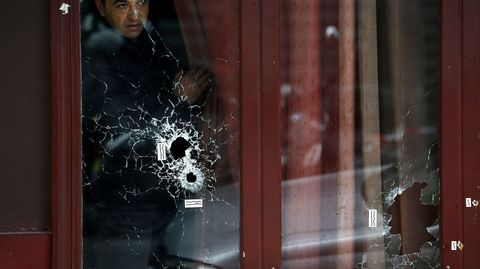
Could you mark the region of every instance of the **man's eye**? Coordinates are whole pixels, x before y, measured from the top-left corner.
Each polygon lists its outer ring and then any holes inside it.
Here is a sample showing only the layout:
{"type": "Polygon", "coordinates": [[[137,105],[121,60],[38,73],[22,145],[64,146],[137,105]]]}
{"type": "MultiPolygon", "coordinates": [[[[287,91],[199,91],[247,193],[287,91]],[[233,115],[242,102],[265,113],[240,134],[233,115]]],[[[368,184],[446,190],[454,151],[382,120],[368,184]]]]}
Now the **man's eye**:
{"type": "Polygon", "coordinates": [[[117,8],[122,9],[127,9],[128,8],[128,4],[124,3],[120,3],[116,5],[117,8]]]}

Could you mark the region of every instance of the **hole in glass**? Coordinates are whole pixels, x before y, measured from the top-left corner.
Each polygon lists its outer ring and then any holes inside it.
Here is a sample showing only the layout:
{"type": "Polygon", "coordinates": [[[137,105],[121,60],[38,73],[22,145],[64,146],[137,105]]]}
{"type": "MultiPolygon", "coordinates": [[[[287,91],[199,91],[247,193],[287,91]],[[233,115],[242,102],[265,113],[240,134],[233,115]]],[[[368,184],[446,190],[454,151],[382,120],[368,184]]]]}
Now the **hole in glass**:
{"type": "Polygon", "coordinates": [[[197,178],[196,175],[195,175],[192,173],[188,173],[187,176],[187,181],[191,183],[196,182],[197,178]]]}
{"type": "Polygon", "coordinates": [[[182,137],[178,137],[174,142],[173,140],[170,150],[173,157],[176,160],[180,158],[185,157],[186,155],[185,151],[192,145],[186,140],[182,137]]]}

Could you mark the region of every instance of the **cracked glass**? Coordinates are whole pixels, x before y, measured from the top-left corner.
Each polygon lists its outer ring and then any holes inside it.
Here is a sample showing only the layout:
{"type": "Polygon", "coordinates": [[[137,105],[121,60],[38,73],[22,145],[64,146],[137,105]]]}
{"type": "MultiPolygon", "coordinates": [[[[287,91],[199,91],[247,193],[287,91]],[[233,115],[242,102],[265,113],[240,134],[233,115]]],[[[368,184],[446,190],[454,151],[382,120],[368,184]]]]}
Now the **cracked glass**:
{"type": "Polygon", "coordinates": [[[103,0],[85,0],[81,2],[82,66],[82,156],[83,190],[83,268],[140,268],[144,269],[175,268],[239,268],[238,101],[238,10],[234,3],[219,4],[213,1],[193,1],[103,0]],[[231,16],[222,16],[225,11],[231,16]]]}
{"type": "Polygon", "coordinates": [[[351,0],[341,1],[284,1],[282,8],[282,63],[281,67],[282,148],[282,268],[302,269],[311,268],[399,268],[440,268],[439,219],[439,134],[439,77],[439,1],[429,0],[400,1],[351,0]]]}

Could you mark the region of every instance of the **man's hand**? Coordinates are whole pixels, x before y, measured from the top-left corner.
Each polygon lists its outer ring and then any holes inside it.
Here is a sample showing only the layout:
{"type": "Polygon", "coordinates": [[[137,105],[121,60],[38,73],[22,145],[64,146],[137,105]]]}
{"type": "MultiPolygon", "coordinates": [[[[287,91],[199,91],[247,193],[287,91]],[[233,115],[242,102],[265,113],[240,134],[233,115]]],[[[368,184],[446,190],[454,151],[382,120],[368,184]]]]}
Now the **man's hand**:
{"type": "Polygon", "coordinates": [[[208,88],[209,90],[213,85],[213,75],[207,68],[203,67],[197,67],[193,68],[186,72],[182,71],[178,72],[175,77],[175,94],[180,97],[183,97],[190,104],[196,104],[208,88]]]}

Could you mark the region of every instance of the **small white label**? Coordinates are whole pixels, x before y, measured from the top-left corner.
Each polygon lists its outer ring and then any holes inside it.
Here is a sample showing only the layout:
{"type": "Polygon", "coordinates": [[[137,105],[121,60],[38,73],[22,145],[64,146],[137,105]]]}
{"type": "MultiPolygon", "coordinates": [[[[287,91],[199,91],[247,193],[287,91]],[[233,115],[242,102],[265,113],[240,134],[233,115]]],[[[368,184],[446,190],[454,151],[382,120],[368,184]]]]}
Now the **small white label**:
{"type": "Polygon", "coordinates": [[[470,198],[466,198],[466,207],[468,208],[472,207],[472,199],[470,198]]]}
{"type": "Polygon", "coordinates": [[[456,251],[457,249],[457,241],[451,241],[451,249],[452,251],[456,251]]]}
{"type": "Polygon", "coordinates": [[[63,12],[60,14],[65,15],[69,13],[69,11],[70,5],[65,3],[62,3],[59,9],[59,10],[63,12]]]}
{"type": "Polygon", "coordinates": [[[167,145],[164,143],[157,142],[157,159],[158,161],[162,161],[167,159],[167,145]]]}
{"type": "Polygon", "coordinates": [[[368,223],[368,227],[377,227],[377,210],[375,209],[369,209],[369,216],[368,223]]]}
{"type": "Polygon", "coordinates": [[[202,208],[203,206],[203,199],[188,199],[184,201],[185,203],[185,208],[202,208]]]}

